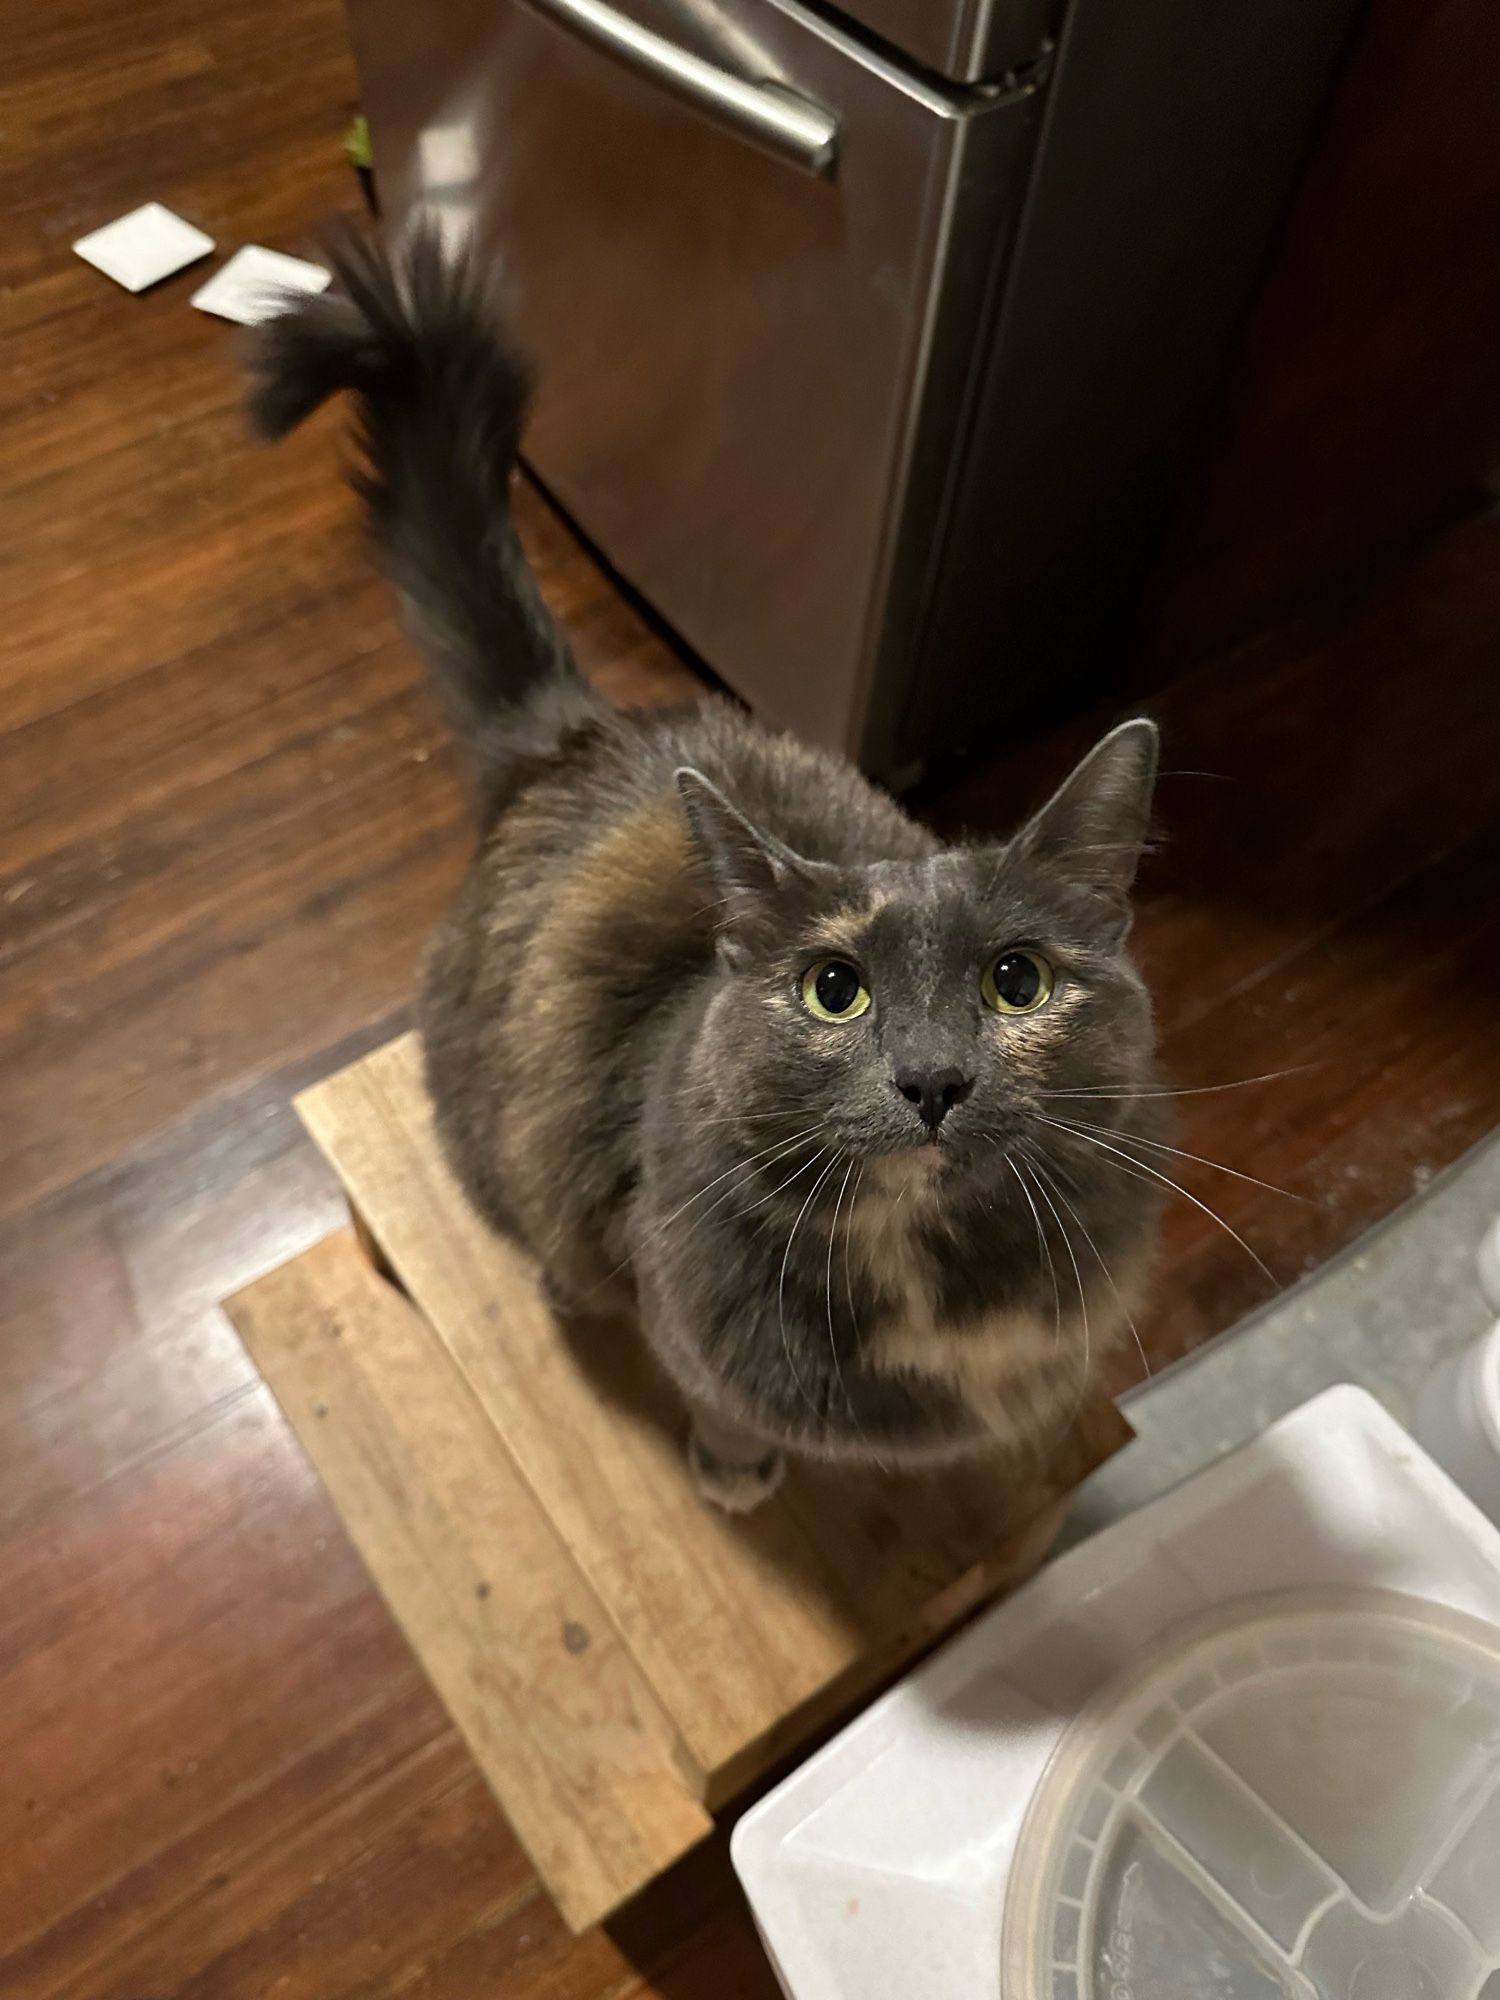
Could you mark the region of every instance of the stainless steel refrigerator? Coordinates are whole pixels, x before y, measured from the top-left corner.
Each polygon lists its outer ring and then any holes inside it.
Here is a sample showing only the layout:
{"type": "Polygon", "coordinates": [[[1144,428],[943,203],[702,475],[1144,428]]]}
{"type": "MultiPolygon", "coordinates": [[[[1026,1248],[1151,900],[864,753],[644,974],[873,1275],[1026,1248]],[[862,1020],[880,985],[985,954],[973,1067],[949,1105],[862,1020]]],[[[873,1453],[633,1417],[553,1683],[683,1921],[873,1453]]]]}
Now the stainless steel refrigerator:
{"type": "Polygon", "coordinates": [[[892,777],[1106,677],[1347,36],[1359,0],[852,0],[841,7],[755,0],[351,0],[351,17],[382,202],[396,224],[417,205],[477,238],[499,265],[512,322],[541,369],[527,453],[540,479],[622,576],[759,712],[892,777]]]}

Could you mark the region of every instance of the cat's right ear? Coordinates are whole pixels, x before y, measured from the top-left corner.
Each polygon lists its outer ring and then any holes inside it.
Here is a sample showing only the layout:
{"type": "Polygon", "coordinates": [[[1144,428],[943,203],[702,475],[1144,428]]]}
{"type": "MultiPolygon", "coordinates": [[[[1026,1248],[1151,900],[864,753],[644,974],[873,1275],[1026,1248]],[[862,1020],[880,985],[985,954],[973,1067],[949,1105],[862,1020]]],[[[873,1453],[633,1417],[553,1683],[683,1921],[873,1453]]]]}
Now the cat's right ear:
{"type": "Polygon", "coordinates": [[[1147,839],[1160,736],[1155,723],[1144,717],[1121,723],[1097,743],[1020,832],[1013,843],[1014,852],[1042,862],[1115,904],[1122,913],[1147,839]]]}
{"type": "Polygon", "coordinates": [[[807,861],[775,837],[756,828],[706,776],[689,766],[676,771],[675,781],[699,861],[719,900],[713,911],[721,955],[732,968],[743,964],[757,932],[764,932],[772,908],[790,889],[809,880],[819,865],[807,861]]]}

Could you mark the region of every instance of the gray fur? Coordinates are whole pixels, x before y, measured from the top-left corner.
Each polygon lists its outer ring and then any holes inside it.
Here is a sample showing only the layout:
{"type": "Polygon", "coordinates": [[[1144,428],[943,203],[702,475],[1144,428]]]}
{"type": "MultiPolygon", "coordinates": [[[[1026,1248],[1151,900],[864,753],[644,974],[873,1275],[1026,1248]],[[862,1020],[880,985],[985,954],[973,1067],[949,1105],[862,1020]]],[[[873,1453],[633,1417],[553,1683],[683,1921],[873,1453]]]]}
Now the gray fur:
{"type": "Polygon", "coordinates": [[[256,405],[265,429],[281,432],[337,386],[359,394],[371,471],[363,484],[380,549],[478,765],[488,809],[480,850],[432,948],[421,1009],[428,1077],[447,1154],[478,1210],[536,1251],[555,1295],[583,1310],[631,1300],[657,1353],[702,1421],[701,1461],[775,1481],[768,1450],[910,1462],[983,1447],[1034,1450],[1062,1429],[1141,1285],[1158,1205],[1150,1176],[1045,1121],[1086,1089],[1085,1114],[1125,1137],[1158,1136],[1150,1002],[1126,950],[1129,890],[1147,825],[1157,737],[1143,720],[1115,730],[1008,843],[946,848],[845,763],[768,732],[723,701],[655,713],[611,713],[585,689],[524,567],[505,500],[525,385],[479,286],[422,238],[394,272],[373,250],[339,253],[343,293],[296,306],[267,333],[256,405]],[[1057,969],[1054,998],[1036,1014],[1005,1017],[980,998],[984,968],[1015,945],[1031,946],[1057,969]],[[874,1002],[857,1020],[816,1020],[801,1000],[808,966],[829,955],[856,963],[874,1002]],[[934,1135],[895,1079],[942,1072],[965,1089],[934,1135]]]}
{"type": "Polygon", "coordinates": [[[251,351],[250,418],[263,437],[279,439],[341,388],[357,393],[365,467],[352,481],[364,501],[383,568],[400,594],[404,617],[477,769],[482,821],[492,820],[515,785],[573,729],[602,707],[575,668],[570,649],[543,604],[514,532],[508,492],[531,373],[487,309],[483,287],[468,265],[447,260],[434,230],[416,230],[398,265],[349,231],[328,245],[339,288],[298,303],[262,328],[251,351]]]}

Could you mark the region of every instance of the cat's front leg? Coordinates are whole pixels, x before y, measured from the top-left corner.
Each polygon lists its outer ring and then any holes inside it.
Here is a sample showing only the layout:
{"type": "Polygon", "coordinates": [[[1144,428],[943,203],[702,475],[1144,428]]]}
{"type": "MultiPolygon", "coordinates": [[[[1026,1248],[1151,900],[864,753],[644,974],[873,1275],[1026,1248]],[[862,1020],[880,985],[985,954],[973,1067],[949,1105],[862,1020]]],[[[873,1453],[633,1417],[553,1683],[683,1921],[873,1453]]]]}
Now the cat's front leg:
{"type": "Polygon", "coordinates": [[[688,1451],[689,1465],[700,1496],[727,1513],[744,1514],[754,1511],[779,1488],[787,1465],[782,1450],[702,1409],[694,1409],[688,1451]]]}

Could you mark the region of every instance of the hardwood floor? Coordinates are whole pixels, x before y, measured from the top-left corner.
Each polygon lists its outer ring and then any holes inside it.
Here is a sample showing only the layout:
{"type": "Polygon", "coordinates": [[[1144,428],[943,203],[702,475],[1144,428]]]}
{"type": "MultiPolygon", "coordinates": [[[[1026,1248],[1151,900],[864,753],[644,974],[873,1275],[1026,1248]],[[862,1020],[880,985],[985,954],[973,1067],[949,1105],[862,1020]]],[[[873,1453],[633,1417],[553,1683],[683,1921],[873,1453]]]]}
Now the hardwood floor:
{"type": "MultiPolygon", "coordinates": [[[[68,254],[73,237],[145,199],[162,198],[219,237],[292,249],[353,194],[338,148],[354,87],[334,0],[251,0],[204,15],[175,0],[118,10],[66,0],[40,13],[9,6],[0,97],[0,285],[7,330],[0,422],[0,1132],[0,1993],[22,2000],[458,2000],[501,1992],[510,2000],[766,2000],[775,1989],[717,1844],[604,1933],[569,1940],[416,1669],[215,1301],[332,1226],[339,1200],[287,1107],[291,1092],[401,1025],[423,936],[464,864],[469,810],[452,750],[361,551],[326,421],[273,454],[244,440],[231,332],[187,308],[188,278],[131,299],[68,254]]],[[[1500,525],[1476,515],[1389,561],[1380,575],[1230,651],[1151,674],[1167,738],[1162,847],[1144,882],[1140,934],[1175,1082],[1194,1089],[1279,1070],[1276,1082],[1183,1098],[1180,1143],[1303,1199],[1189,1165],[1187,1183],[1266,1259],[1273,1280],[1189,1201],[1173,1205],[1156,1308],[1140,1330],[1154,1361],[1180,1353],[1338,1247],[1492,1127],[1500,1101],[1495,883],[1500,877],[1500,525]]],[[[531,494],[523,523],[545,585],[589,669],[622,700],[680,694],[692,679],[531,494]]],[[[1098,717],[998,755],[925,803],[940,823],[1001,826],[1055,774],[1098,717]]]]}

